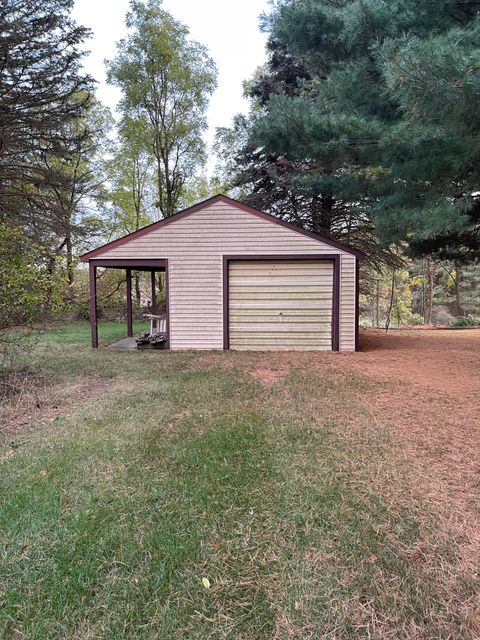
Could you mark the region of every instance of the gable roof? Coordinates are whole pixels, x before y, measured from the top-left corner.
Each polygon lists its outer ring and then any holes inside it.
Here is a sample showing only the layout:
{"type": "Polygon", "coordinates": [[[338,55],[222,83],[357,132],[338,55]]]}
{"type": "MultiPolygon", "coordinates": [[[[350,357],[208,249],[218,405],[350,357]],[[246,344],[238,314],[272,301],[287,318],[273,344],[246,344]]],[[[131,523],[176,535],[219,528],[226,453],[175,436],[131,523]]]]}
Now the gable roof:
{"type": "Polygon", "coordinates": [[[296,232],[328,245],[344,251],[357,257],[362,259],[366,256],[362,251],[352,248],[344,244],[335,241],[321,234],[303,229],[295,224],[287,222],[228,197],[222,194],[219,194],[186,209],[178,212],[169,217],[153,223],[115,240],[109,242],[80,256],[81,262],[87,262],[91,259],[101,255],[107,251],[131,241],[170,224],[174,223],[183,218],[191,215],[217,202],[222,202],[230,205],[275,224],[277,224],[296,232]]]}

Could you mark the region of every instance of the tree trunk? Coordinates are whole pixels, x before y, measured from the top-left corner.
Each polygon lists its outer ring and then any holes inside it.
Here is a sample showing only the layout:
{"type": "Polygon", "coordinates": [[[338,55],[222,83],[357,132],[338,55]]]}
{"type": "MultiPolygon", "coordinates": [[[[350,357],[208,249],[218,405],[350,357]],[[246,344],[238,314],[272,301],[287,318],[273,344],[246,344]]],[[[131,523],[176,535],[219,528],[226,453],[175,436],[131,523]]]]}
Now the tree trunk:
{"type": "Polygon", "coordinates": [[[423,323],[426,324],[426,297],[425,276],[425,259],[422,259],[422,300],[421,298],[422,305],[421,314],[423,319],[423,323]]]}
{"type": "Polygon", "coordinates": [[[66,240],[66,259],[67,275],[69,287],[73,287],[75,280],[73,260],[73,245],[72,241],[71,232],[68,228],[66,235],[65,242],[66,240]]]}
{"type": "Polygon", "coordinates": [[[432,324],[433,301],[434,293],[434,274],[433,265],[431,259],[428,259],[427,266],[428,297],[427,301],[425,319],[425,324],[432,324]]]}
{"type": "Polygon", "coordinates": [[[141,293],[140,282],[140,278],[139,273],[135,274],[135,294],[136,300],[139,306],[140,306],[141,302],[141,293]]]}
{"type": "Polygon", "coordinates": [[[328,194],[313,198],[312,203],[312,230],[318,233],[322,233],[329,236],[331,232],[332,218],[334,203],[335,202],[333,197],[328,194]]]}
{"type": "Polygon", "coordinates": [[[379,280],[377,277],[376,283],[376,287],[375,306],[375,326],[378,327],[380,326],[380,315],[379,311],[380,303],[380,285],[379,280]]]}
{"type": "Polygon", "coordinates": [[[394,303],[395,296],[396,278],[396,268],[393,268],[392,274],[391,287],[389,307],[388,309],[385,327],[386,332],[388,332],[390,326],[392,311],[394,303]]]}
{"type": "Polygon", "coordinates": [[[458,263],[455,263],[454,266],[455,275],[454,279],[455,295],[455,308],[457,316],[461,316],[465,315],[463,307],[461,303],[461,291],[460,289],[462,273],[461,275],[461,269],[458,263]]]}

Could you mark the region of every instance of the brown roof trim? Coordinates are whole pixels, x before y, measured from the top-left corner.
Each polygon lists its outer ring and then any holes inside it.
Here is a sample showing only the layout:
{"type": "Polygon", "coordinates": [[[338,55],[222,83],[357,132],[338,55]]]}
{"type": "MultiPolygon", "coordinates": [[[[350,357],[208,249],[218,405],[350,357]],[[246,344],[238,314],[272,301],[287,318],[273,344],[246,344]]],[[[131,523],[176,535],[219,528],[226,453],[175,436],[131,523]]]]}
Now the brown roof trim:
{"type": "Polygon", "coordinates": [[[353,255],[362,260],[366,255],[361,251],[357,250],[335,241],[321,234],[306,230],[294,224],[282,220],[230,198],[222,194],[219,194],[162,220],[155,222],[125,236],[105,244],[98,248],[84,254],[79,258],[83,262],[87,262],[91,259],[109,250],[122,245],[128,242],[181,219],[205,208],[217,202],[222,202],[230,205],[296,232],[353,255]]]}
{"type": "Polygon", "coordinates": [[[123,269],[130,268],[142,271],[148,271],[161,270],[165,268],[167,261],[166,259],[106,259],[98,258],[100,259],[93,258],[89,262],[98,267],[123,269]]]}

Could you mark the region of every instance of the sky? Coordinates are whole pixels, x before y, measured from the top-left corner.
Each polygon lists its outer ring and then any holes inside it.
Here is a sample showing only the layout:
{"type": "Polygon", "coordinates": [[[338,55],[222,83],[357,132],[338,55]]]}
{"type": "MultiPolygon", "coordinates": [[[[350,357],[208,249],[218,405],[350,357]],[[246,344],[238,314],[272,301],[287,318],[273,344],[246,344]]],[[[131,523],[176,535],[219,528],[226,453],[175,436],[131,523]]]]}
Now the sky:
{"type": "MultiPolygon", "coordinates": [[[[163,0],[163,7],[189,27],[191,38],[205,45],[218,68],[218,86],[210,101],[208,116],[209,129],[206,138],[208,144],[212,143],[216,127],[229,126],[234,115],[240,111],[247,112],[248,104],[242,95],[242,82],[252,76],[256,68],[265,62],[265,50],[266,36],[260,32],[258,18],[264,12],[268,12],[269,6],[266,0],[163,0]]],[[[73,16],[78,23],[90,28],[94,32],[92,37],[85,45],[90,52],[84,63],[85,69],[98,81],[97,96],[102,103],[108,106],[114,111],[120,96],[119,90],[106,84],[104,60],[115,56],[115,43],[125,35],[124,17],[130,0],[75,0],[73,16]]]]}

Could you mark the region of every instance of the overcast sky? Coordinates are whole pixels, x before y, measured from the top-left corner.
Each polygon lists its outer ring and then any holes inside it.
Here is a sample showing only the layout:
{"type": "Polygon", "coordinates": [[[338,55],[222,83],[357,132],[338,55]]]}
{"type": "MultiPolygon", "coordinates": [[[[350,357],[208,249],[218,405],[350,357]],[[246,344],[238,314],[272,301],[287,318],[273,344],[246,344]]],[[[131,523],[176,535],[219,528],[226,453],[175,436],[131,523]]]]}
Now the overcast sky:
{"type": "MultiPolygon", "coordinates": [[[[218,87],[211,100],[208,114],[209,128],[207,140],[211,144],[216,127],[230,125],[233,116],[240,111],[247,112],[247,104],[242,97],[242,82],[251,77],[256,68],[265,61],[265,35],[260,32],[258,25],[258,16],[269,9],[267,0],[241,0],[237,3],[230,0],[164,0],[163,7],[190,28],[190,37],[207,46],[218,68],[218,87]]],[[[130,0],[75,0],[74,15],[77,22],[92,29],[93,37],[86,43],[90,53],[85,62],[85,68],[98,82],[97,97],[114,111],[119,98],[118,89],[106,85],[104,60],[115,55],[115,43],[125,35],[124,18],[130,0]]]]}

